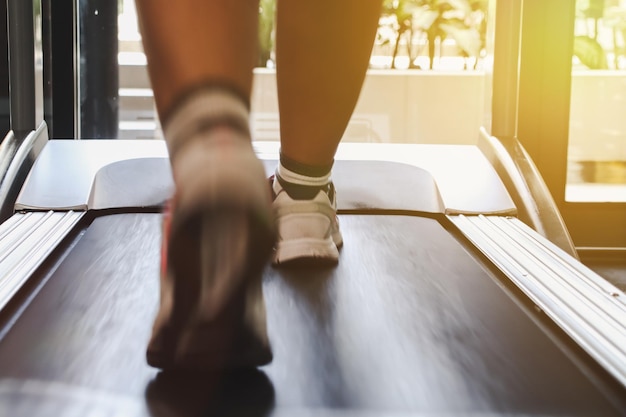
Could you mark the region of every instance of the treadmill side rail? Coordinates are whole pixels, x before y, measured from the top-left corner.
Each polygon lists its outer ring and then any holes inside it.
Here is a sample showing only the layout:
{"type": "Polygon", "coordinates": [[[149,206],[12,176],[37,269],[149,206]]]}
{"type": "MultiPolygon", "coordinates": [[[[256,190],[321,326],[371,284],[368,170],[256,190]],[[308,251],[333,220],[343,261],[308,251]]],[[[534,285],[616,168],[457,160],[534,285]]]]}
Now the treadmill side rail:
{"type": "Polygon", "coordinates": [[[459,215],[448,217],[478,249],[499,268],[544,312],[588,353],[622,384],[626,387],[626,294],[516,218],[508,217],[459,215]]]}
{"type": "Polygon", "coordinates": [[[45,261],[48,256],[69,233],[83,216],[85,212],[58,212],[41,212],[17,213],[0,226],[0,312],[27,281],[34,271],[45,261]]]}
{"type": "Polygon", "coordinates": [[[43,149],[48,141],[48,134],[46,122],[42,122],[38,128],[21,139],[15,136],[13,131],[9,132],[0,145],[0,223],[6,221],[15,213],[14,206],[20,192],[36,159],[43,149]]]}

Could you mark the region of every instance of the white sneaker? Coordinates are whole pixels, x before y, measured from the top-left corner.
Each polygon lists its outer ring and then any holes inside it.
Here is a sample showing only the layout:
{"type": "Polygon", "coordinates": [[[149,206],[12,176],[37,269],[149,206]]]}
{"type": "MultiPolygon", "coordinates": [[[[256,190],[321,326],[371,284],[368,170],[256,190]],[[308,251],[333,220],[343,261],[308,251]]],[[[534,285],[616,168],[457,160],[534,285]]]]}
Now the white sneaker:
{"type": "Polygon", "coordinates": [[[272,261],[274,265],[283,264],[305,263],[322,264],[337,264],[339,257],[338,248],[342,246],[343,240],[339,227],[338,218],[336,212],[336,193],[332,181],[315,193],[316,189],[311,187],[312,191],[311,196],[296,196],[285,189],[278,177],[273,177],[272,189],[274,196],[273,206],[278,232],[278,236],[272,261]]]}

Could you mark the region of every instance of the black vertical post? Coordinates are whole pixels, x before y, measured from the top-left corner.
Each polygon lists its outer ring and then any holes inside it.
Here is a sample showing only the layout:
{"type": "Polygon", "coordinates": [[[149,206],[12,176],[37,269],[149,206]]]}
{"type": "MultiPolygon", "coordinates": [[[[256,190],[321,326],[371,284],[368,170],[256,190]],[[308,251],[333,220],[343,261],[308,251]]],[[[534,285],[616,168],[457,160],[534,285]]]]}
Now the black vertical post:
{"type": "Polygon", "coordinates": [[[44,117],[48,126],[50,138],[61,139],[72,139],[77,137],[77,93],[76,70],[77,64],[76,9],[75,0],[42,0],[42,22],[44,66],[44,117]]]}
{"type": "Polygon", "coordinates": [[[119,129],[119,107],[118,42],[118,2],[114,0],[79,0],[80,53],[80,97],[81,119],[80,134],[81,138],[97,139],[102,138],[117,138],[119,129]]]}
{"type": "Polygon", "coordinates": [[[7,9],[7,1],[0,1],[0,141],[4,138],[10,129],[10,117],[9,94],[9,80],[8,47],[7,9]]]}
{"type": "Polygon", "coordinates": [[[17,139],[21,139],[36,128],[36,120],[34,39],[34,11],[32,1],[16,0],[7,0],[8,18],[9,71],[10,85],[11,128],[17,139]]]}
{"type": "Polygon", "coordinates": [[[47,124],[49,137],[52,139],[54,130],[54,121],[52,120],[53,102],[52,62],[50,53],[52,49],[52,28],[50,4],[51,0],[43,0],[41,4],[42,21],[42,39],[43,61],[43,86],[44,108],[44,119],[47,124]]]}

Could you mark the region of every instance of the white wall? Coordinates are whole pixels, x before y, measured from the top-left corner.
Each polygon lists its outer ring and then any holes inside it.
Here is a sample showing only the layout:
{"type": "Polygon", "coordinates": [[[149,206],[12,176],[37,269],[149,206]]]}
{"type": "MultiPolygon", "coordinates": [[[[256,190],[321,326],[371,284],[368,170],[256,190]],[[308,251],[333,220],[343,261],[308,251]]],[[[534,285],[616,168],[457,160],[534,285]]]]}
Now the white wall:
{"type": "Polygon", "coordinates": [[[569,159],[575,161],[626,161],[626,71],[613,71],[582,71],[574,73],[572,79],[570,118],[570,138],[569,159]]]}
{"type": "MultiPolygon", "coordinates": [[[[472,144],[476,143],[483,117],[485,86],[485,77],[481,72],[464,71],[452,72],[404,70],[370,70],[367,77],[355,112],[343,140],[350,142],[380,142],[472,144]]],[[[595,160],[599,161],[626,160],[626,71],[585,71],[575,72],[572,77],[570,143],[569,159],[573,161],[595,160]]],[[[255,140],[278,140],[278,109],[274,70],[256,70],[252,104],[255,140]]]]}
{"type": "MultiPolygon", "coordinates": [[[[371,70],[368,74],[358,103],[343,140],[349,142],[445,143],[458,144],[472,144],[476,142],[482,117],[484,89],[484,78],[480,72],[423,72],[395,70],[371,70]]],[[[253,125],[256,140],[278,140],[278,110],[275,75],[274,71],[262,69],[255,72],[254,90],[252,99],[253,125]]]]}

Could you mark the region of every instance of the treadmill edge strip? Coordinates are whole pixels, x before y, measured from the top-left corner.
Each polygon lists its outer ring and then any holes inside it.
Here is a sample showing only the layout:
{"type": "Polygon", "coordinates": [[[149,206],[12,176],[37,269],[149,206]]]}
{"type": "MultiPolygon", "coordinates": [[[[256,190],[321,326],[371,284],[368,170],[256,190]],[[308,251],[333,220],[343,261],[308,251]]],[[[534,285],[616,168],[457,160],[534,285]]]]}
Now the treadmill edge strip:
{"type": "Polygon", "coordinates": [[[72,211],[62,212],[49,211],[47,212],[37,212],[17,213],[0,226],[0,268],[0,312],[4,309],[11,299],[22,287],[33,273],[46,259],[58,245],[70,232],[85,213],[72,211]]]}
{"type": "Polygon", "coordinates": [[[519,220],[511,217],[458,215],[448,217],[476,247],[505,273],[535,304],[622,384],[626,386],[626,297],[624,293],[583,265],[519,220]]]}

